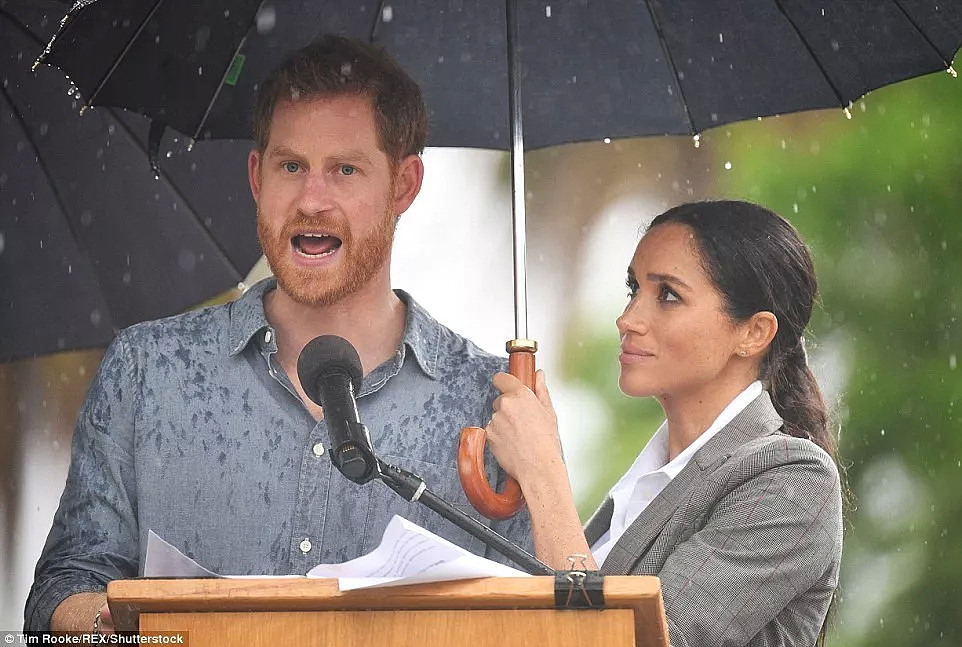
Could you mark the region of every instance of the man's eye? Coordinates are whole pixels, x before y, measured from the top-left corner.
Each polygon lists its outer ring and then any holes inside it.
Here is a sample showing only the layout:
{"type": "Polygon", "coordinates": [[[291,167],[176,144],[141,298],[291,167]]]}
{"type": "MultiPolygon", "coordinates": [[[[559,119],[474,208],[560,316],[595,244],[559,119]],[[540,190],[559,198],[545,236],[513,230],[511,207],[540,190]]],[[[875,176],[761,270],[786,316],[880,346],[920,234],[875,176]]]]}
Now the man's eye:
{"type": "Polygon", "coordinates": [[[356,167],[349,165],[341,165],[340,170],[343,175],[349,176],[355,174],[357,170],[356,167]]]}
{"type": "Polygon", "coordinates": [[[283,163],[283,168],[290,173],[295,173],[299,171],[301,167],[299,163],[290,161],[283,163]]]}

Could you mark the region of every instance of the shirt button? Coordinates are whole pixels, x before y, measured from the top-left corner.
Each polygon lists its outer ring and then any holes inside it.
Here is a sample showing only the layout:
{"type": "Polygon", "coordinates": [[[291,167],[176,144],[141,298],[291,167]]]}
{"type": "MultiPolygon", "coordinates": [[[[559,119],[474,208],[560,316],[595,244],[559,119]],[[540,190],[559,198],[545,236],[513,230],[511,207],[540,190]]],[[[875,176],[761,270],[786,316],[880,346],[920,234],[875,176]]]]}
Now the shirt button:
{"type": "Polygon", "coordinates": [[[324,454],[324,447],[322,443],[318,442],[313,446],[312,450],[315,456],[319,457],[324,454]]]}
{"type": "Polygon", "coordinates": [[[300,542],[299,546],[301,551],[306,554],[312,549],[312,544],[309,539],[305,538],[304,540],[300,542]]]}

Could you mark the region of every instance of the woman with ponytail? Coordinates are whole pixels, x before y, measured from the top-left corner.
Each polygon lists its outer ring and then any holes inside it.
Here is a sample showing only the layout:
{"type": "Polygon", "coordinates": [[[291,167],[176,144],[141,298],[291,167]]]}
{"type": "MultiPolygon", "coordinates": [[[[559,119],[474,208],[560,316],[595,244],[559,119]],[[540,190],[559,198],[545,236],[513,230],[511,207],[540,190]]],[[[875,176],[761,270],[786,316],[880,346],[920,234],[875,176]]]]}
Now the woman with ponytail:
{"type": "Polygon", "coordinates": [[[807,364],[804,337],[818,289],[809,251],[789,222],[762,207],[741,201],[683,204],[656,217],[638,245],[627,271],[628,303],[616,323],[621,339],[619,386],[627,396],[657,398],[667,418],[628,471],[613,488],[584,528],[580,525],[562,458],[556,419],[541,371],[533,393],[509,374],[495,375],[494,384],[501,391],[488,431],[489,446],[503,467],[519,481],[530,512],[537,556],[555,569],[568,568],[568,555],[588,554],[587,566],[609,575],[657,575],[660,579],[673,647],[810,646],[823,643],[825,622],[838,581],[842,539],[842,497],[835,445],[819,389],[807,364]]]}

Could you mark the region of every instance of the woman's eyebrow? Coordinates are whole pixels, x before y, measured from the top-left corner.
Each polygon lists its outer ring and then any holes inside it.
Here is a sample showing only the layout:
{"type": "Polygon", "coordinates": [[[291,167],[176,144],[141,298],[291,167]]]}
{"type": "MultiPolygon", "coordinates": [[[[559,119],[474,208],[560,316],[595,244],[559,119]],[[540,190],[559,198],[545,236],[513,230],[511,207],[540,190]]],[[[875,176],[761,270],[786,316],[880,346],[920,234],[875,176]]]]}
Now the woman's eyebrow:
{"type": "Polygon", "coordinates": [[[691,290],[689,285],[675,275],[668,274],[648,273],[646,275],[646,279],[653,282],[665,282],[679,286],[687,290],[691,290]]]}

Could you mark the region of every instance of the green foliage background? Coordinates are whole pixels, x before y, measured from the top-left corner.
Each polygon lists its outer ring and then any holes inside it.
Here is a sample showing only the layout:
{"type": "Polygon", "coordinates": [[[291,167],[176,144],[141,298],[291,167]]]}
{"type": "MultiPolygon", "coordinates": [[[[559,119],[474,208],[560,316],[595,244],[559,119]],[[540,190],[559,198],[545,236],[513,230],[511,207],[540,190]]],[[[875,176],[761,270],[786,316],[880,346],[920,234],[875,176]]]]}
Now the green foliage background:
{"type": "MultiPolygon", "coordinates": [[[[962,417],[962,330],[959,323],[962,285],[962,82],[940,73],[876,91],[853,106],[851,121],[838,111],[764,119],[715,130],[702,137],[713,151],[716,177],[712,196],[747,199],[766,205],[792,220],[812,249],[820,282],[821,304],[811,322],[810,354],[822,382],[835,384],[839,394],[830,401],[840,430],[841,455],[855,499],[848,516],[841,592],[831,644],[845,647],[962,645],[962,417]]],[[[589,513],[629,465],[661,421],[661,410],[654,401],[633,401],[621,395],[609,363],[596,360],[617,354],[617,341],[608,323],[585,322],[570,325],[564,368],[565,377],[595,391],[609,407],[614,421],[607,435],[597,441],[611,461],[580,504],[583,516],[589,513]]]]}

